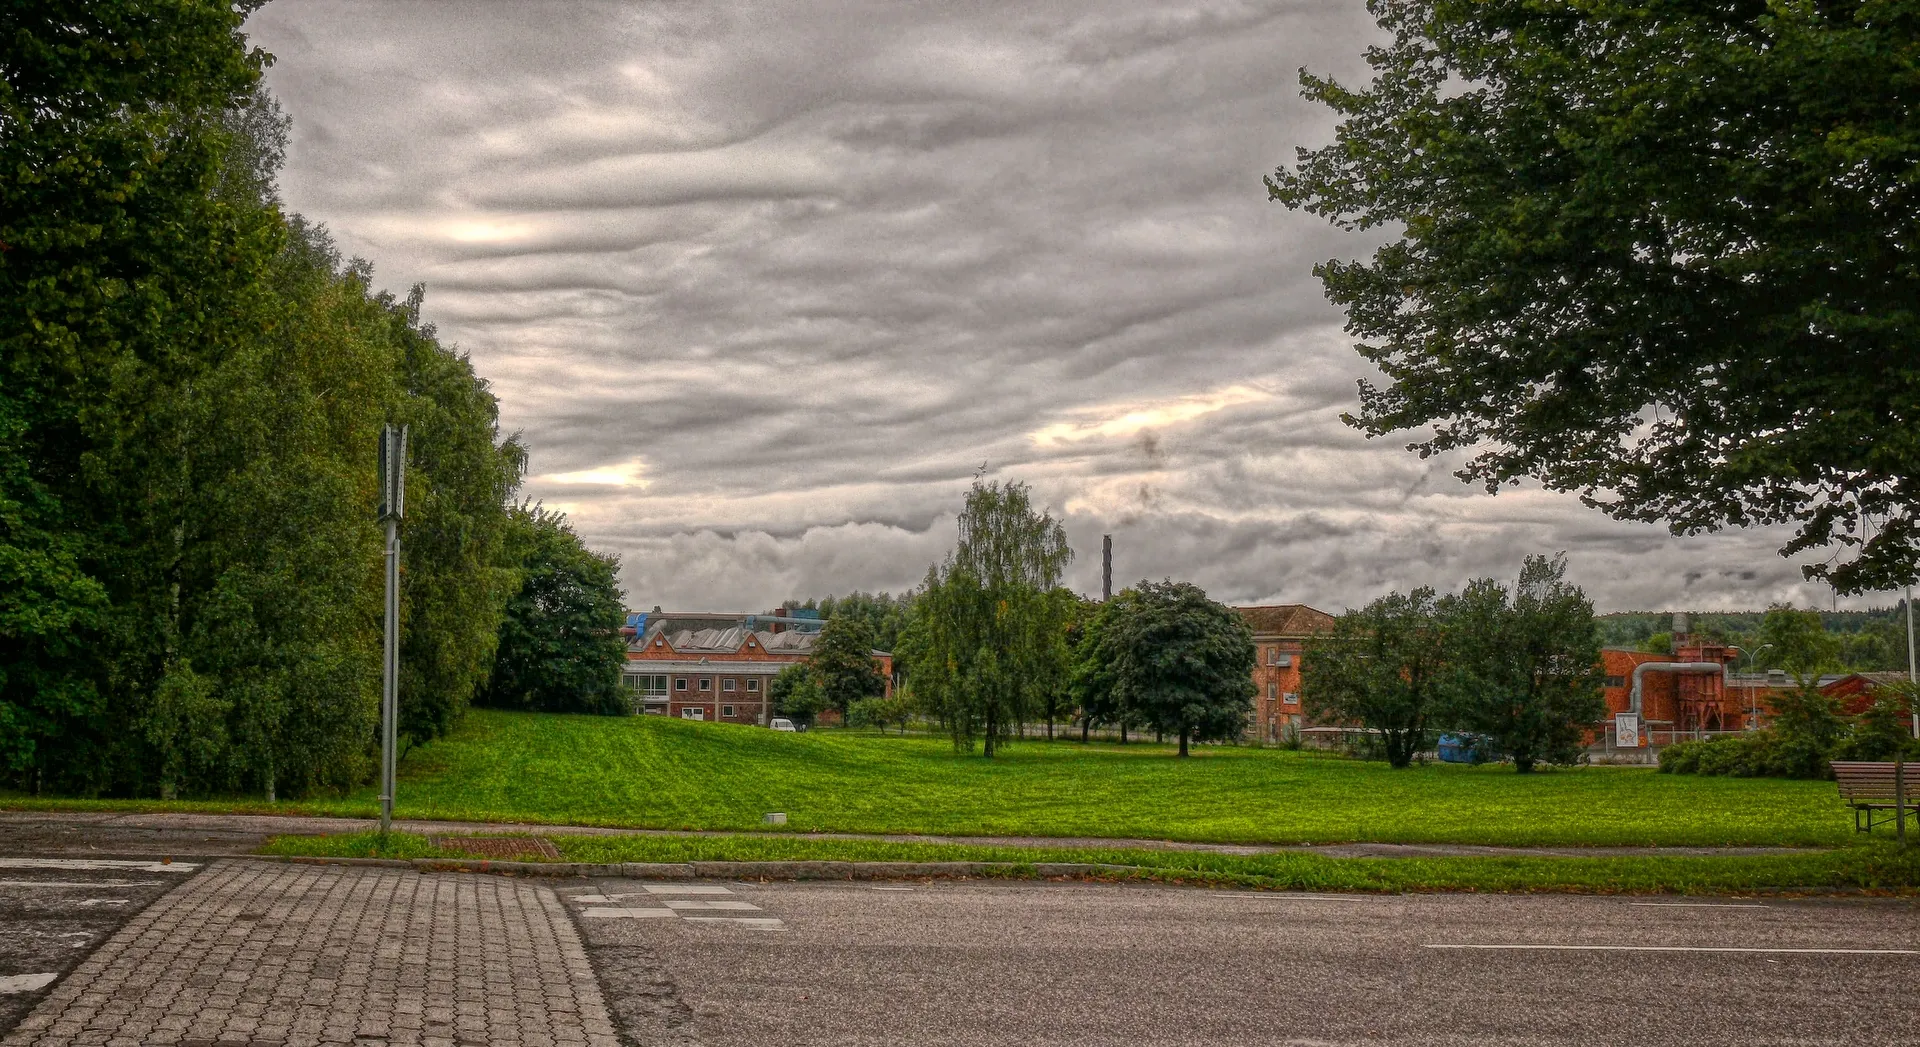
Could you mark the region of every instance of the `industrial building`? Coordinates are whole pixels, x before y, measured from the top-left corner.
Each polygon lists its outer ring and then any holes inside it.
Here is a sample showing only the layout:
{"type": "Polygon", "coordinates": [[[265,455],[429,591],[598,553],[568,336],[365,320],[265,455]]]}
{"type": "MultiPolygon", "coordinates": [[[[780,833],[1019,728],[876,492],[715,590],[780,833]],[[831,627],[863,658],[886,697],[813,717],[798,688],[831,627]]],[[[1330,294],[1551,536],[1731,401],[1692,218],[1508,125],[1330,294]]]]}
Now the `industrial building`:
{"type": "MultiPolygon", "coordinates": [[[[631,613],[622,632],[628,641],[623,680],[635,712],[700,720],[766,725],[774,714],[766,695],[773,677],[790,665],[808,661],[823,624],[816,611],[784,608],[760,614],[699,612],[689,613],[631,613]]],[[[886,681],[886,694],[890,695],[894,684],[891,653],[874,651],[886,681]]]]}

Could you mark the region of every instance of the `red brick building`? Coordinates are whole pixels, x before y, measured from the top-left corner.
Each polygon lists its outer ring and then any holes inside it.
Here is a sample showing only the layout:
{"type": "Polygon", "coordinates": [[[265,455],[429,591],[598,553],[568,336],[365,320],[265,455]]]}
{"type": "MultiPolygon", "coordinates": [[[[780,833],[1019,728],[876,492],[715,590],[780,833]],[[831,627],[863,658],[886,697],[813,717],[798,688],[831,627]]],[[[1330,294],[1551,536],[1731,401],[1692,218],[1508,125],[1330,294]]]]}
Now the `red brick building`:
{"type": "Polygon", "coordinates": [[[1254,718],[1249,732],[1254,739],[1269,742],[1279,741],[1288,727],[1305,727],[1300,699],[1301,683],[1301,655],[1310,637],[1333,628],[1334,616],[1304,605],[1270,605],[1235,608],[1253,631],[1256,651],[1254,718]]]}
{"type": "MultiPolygon", "coordinates": [[[[807,661],[823,624],[818,618],[796,617],[783,610],[763,614],[667,613],[633,614],[624,633],[629,639],[623,682],[636,712],[711,721],[766,725],[773,715],[766,695],[773,677],[789,665],[807,661]]],[[[893,676],[891,653],[874,651],[886,680],[886,694],[892,694],[893,676]]]]}

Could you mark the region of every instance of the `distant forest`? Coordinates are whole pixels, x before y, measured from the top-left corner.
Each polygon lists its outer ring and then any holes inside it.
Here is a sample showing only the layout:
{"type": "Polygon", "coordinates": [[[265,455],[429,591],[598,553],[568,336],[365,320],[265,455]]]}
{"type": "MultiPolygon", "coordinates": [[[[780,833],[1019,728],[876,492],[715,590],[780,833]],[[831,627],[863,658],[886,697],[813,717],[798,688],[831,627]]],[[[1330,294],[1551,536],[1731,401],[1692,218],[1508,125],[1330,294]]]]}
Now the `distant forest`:
{"type": "MultiPolygon", "coordinates": [[[[1824,630],[1836,643],[1839,654],[1838,668],[1851,671],[1903,670],[1908,667],[1905,604],[1903,600],[1892,607],[1862,611],[1816,611],[1824,630]]],[[[1670,649],[1673,612],[1625,612],[1596,616],[1603,646],[1664,652],[1670,649]]],[[[1690,613],[1692,631],[1712,637],[1726,644],[1756,650],[1763,641],[1757,640],[1766,611],[1716,613],[1690,613]]],[[[1771,668],[1768,657],[1764,654],[1754,660],[1754,668],[1771,668]]]]}

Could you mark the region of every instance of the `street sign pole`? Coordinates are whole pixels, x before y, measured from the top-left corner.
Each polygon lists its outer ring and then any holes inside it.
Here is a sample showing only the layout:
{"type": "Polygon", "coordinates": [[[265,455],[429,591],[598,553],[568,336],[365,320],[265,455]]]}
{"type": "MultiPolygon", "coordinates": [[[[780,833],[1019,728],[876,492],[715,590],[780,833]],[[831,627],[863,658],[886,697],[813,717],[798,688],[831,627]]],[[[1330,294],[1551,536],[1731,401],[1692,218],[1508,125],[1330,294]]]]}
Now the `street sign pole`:
{"type": "Polygon", "coordinates": [[[400,546],[398,524],[403,514],[407,427],[383,427],[380,442],[380,516],[386,526],[383,679],[381,715],[382,747],[381,757],[380,830],[383,836],[390,831],[396,790],[396,772],[399,621],[399,574],[400,546]]]}

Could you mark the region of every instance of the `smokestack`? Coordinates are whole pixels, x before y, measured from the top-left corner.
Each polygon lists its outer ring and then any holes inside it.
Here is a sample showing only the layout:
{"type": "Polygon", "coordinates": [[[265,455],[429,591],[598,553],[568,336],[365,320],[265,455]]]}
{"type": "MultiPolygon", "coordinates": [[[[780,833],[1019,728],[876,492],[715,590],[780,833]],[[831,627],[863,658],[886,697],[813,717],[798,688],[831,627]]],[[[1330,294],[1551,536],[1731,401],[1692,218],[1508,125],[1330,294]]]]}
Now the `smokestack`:
{"type": "Polygon", "coordinates": [[[1103,534],[1103,566],[1102,597],[1103,601],[1110,599],[1112,594],[1112,536],[1103,534]]]}

